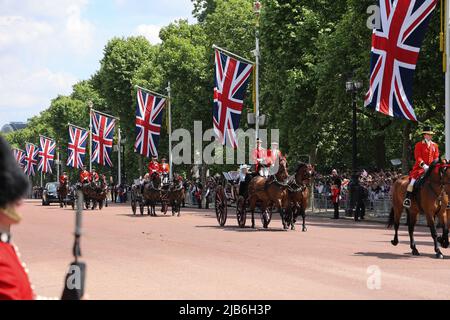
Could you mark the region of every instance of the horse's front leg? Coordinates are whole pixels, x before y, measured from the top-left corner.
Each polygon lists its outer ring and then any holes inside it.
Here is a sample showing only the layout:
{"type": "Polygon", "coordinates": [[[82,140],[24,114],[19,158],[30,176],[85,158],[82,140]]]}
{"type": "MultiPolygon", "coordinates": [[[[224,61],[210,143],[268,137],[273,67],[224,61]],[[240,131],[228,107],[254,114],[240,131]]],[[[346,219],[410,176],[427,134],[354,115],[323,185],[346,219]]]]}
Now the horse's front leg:
{"type": "MultiPolygon", "coordinates": [[[[412,252],[413,256],[420,256],[420,254],[418,250],[417,249],[414,236],[415,227],[417,222],[418,212],[412,212],[408,210],[408,216],[410,217],[408,225],[408,229],[410,238],[410,245],[412,252]]],[[[398,228],[396,228],[396,236],[398,240],[398,228]]]]}
{"type": "Polygon", "coordinates": [[[302,232],[307,232],[306,221],[306,211],[304,207],[302,206],[300,210],[301,210],[302,220],[303,218],[302,232]]]}
{"type": "Polygon", "coordinates": [[[440,244],[438,240],[438,234],[436,228],[435,220],[433,216],[426,214],[428,226],[429,226],[432,238],[434,243],[434,247],[437,259],[444,259],[444,257],[440,249],[440,244]]]}

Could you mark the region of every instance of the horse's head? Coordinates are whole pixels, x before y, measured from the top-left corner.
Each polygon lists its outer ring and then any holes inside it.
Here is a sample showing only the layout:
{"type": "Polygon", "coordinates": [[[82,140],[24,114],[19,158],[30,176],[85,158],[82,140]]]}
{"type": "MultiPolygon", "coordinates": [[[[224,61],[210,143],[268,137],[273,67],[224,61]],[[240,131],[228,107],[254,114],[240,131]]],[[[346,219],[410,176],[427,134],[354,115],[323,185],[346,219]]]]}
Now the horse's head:
{"type": "Polygon", "coordinates": [[[312,165],[301,162],[299,162],[297,166],[296,172],[295,175],[296,182],[299,184],[310,183],[311,178],[314,176],[314,168],[312,165]]]}
{"type": "Polygon", "coordinates": [[[286,158],[285,157],[281,157],[279,160],[279,164],[278,168],[277,177],[279,180],[283,181],[288,178],[289,175],[288,170],[288,163],[286,158]]]}
{"type": "Polygon", "coordinates": [[[438,167],[438,171],[440,182],[443,186],[447,194],[450,195],[450,166],[449,162],[445,159],[444,159],[440,161],[441,162],[435,161],[431,166],[430,164],[430,169],[429,171],[433,170],[436,171],[435,167],[438,167]]]}

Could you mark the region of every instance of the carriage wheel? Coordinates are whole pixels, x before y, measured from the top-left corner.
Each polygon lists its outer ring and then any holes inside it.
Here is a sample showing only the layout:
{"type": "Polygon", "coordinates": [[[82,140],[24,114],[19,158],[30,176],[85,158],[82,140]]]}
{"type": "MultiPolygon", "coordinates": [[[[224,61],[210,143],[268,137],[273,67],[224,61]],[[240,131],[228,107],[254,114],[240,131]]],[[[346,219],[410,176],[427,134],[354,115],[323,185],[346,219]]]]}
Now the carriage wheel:
{"type": "Polygon", "coordinates": [[[272,219],[272,210],[270,209],[266,209],[265,211],[261,212],[261,219],[264,229],[268,229],[271,221],[272,219]]]}
{"type": "Polygon", "coordinates": [[[222,186],[219,186],[216,191],[215,206],[216,216],[220,226],[223,227],[225,226],[227,219],[227,201],[226,196],[224,190],[222,186]]]}
{"type": "Polygon", "coordinates": [[[243,197],[239,197],[237,204],[237,214],[236,212],[239,227],[241,228],[245,228],[246,224],[247,215],[245,199],[243,197]]]}

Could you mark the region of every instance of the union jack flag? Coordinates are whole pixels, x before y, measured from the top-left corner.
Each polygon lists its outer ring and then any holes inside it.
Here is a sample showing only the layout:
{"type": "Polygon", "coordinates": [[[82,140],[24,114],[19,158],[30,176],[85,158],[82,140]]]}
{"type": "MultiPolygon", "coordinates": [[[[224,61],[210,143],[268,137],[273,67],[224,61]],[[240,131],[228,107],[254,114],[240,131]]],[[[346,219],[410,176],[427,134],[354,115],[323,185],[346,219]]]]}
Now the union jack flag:
{"type": "Polygon", "coordinates": [[[365,106],[389,116],[415,121],[417,120],[412,103],[412,92],[414,73],[422,44],[431,14],[436,6],[437,0],[380,0],[381,22],[381,28],[374,30],[372,38],[371,72],[370,83],[370,88],[365,98],[365,106]]]}
{"type": "Polygon", "coordinates": [[[92,127],[92,135],[93,149],[91,161],[96,163],[102,166],[106,166],[113,167],[113,164],[110,158],[113,146],[113,141],[115,125],[115,119],[106,116],[93,111],[91,115],[92,127]]]}
{"type": "Polygon", "coordinates": [[[135,151],[140,154],[149,158],[150,156],[158,157],[158,148],[164,109],[166,104],[166,99],[164,98],[155,96],[140,89],[138,89],[137,94],[136,126],[136,134],[137,136],[135,146],[135,151]]]}
{"type": "Polygon", "coordinates": [[[68,148],[69,154],[67,162],[67,166],[77,169],[81,169],[83,166],[86,153],[86,148],[88,136],[89,132],[87,130],[75,127],[69,125],[69,141],[68,148]]]}
{"type": "Polygon", "coordinates": [[[41,136],[40,139],[40,147],[39,154],[38,154],[40,159],[38,167],[38,171],[42,172],[43,173],[52,173],[52,169],[51,167],[53,163],[55,158],[56,142],[52,139],[51,139],[41,136]]]}
{"type": "Polygon", "coordinates": [[[213,120],[215,133],[219,141],[222,145],[229,145],[236,149],[238,145],[236,137],[236,130],[238,130],[243,107],[243,103],[250,76],[253,70],[253,65],[235,59],[216,49],[215,56],[215,78],[214,99],[213,120]]]}
{"type": "Polygon", "coordinates": [[[35,170],[38,162],[37,157],[38,157],[39,149],[36,145],[27,142],[26,147],[26,155],[24,160],[25,164],[24,169],[25,174],[29,176],[33,176],[37,175],[35,170]]]}
{"type": "Polygon", "coordinates": [[[18,149],[14,148],[13,150],[13,154],[16,160],[16,161],[21,168],[25,167],[24,166],[25,155],[25,151],[18,149]]]}

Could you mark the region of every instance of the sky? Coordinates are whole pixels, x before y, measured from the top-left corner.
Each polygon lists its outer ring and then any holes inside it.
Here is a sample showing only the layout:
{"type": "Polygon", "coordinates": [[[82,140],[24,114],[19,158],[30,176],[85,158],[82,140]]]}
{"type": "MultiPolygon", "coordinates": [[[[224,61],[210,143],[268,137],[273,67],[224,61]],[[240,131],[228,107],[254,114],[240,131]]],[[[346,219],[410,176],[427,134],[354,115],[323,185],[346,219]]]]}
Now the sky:
{"type": "Polygon", "coordinates": [[[87,79],[98,70],[104,47],[109,39],[115,36],[143,35],[153,44],[159,43],[159,30],[175,20],[183,18],[191,22],[195,21],[192,15],[193,6],[190,0],[0,0],[0,127],[9,122],[24,122],[49,107],[51,100],[60,95],[70,94],[73,84],[81,80],[87,79]]]}

